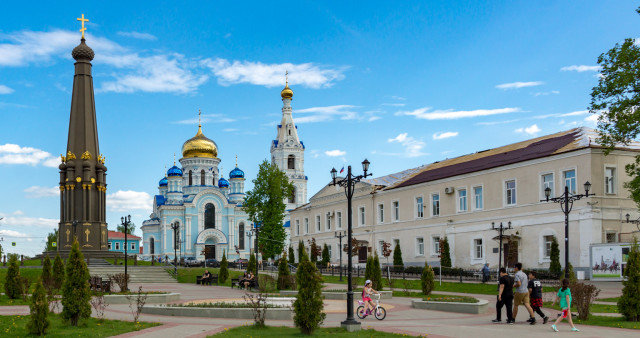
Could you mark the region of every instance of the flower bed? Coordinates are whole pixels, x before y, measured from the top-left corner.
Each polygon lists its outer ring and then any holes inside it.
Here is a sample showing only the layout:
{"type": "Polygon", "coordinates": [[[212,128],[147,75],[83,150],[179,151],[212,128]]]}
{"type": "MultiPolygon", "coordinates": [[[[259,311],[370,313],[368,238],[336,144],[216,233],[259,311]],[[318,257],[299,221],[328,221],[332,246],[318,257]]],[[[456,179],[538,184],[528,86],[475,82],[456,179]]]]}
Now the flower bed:
{"type": "Polygon", "coordinates": [[[453,296],[438,296],[434,297],[425,297],[425,300],[412,300],[412,307],[418,309],[434,310],[439,311],[475,314],[482,314],[487,312],[488,308],[488,301],[475,299],[475,301],[468,302],[464,302],[464,299],[457,299],[453,296]],[[435,301],[436,298],[440,298],[440,301],[435,301]],[[443,299],[448,298],[450,299],[443,299]]]}
{"type": "Polygon", "coordinates": [[[468,303],[478,303],[479,301],[478,299],[471,297],[466,296],[444,295],[438,295],[434,296],[433,295],[422,298],[424,301],[445,302],[468,303]]]}

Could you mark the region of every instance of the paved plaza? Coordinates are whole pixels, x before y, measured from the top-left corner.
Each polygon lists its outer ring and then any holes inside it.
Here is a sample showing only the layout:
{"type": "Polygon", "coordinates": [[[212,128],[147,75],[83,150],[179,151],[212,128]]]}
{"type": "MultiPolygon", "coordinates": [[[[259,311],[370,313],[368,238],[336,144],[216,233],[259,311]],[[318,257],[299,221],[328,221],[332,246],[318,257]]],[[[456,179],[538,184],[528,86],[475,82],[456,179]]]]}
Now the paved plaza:
{"type": "MultiPolygon", "coordinates": [[[[550,324],[546,325],[539,324],[532,326],[525,322],[526,316],[522,309],[515,325],[492,324],[491,319],[495,318],[494,296],[486,295],[474,295],[490,301],[489,311],[485,314],[479,315],[460,314],[436,311],[411,309],[411,298],[395,298],[381,301],[388,310],[386,319],[379,321],[373,318],[367,318],[362,321],[362,328],[373,328],[377,330],[415,335],[428,335],[428,337],[497,337],[501,336],[525,338],[551,334],[550,324]]],[[[252,324],[251,320],[181,317],[141,314],[140,321],[158,322],[164,325],[140,331],[125,334],[118,337],[205,337],[235,326],[252,324]]],[[[172,283],[174,284],[153,284],[143,285],[143,289],[155,291],[180,292],[181,300],[175,303],[185,303],[201,300],[242,299],[244,292],[235,288],[172,283]]],[[[569,325],[563,324],[559,326],[561,332],[553,334],[558,337],[579,336],[583,338],[590,337],[635,337],[638,333],[633,330],[582,325],[577,327],[583,332],[577,333],[569,332],[569,325]]],[[[341,321],[345,319],[344,301],[326,301],[327,316],[324,326],[339,326],[341,321]]],[[[128,305],[110,305],[106,311],[106,318],[132,321],[132,315],[128,305]]],[[[620,283],[596,283],[602,290],[600,297],[614,297],[620,295],[620,283]]],[[[0,307],[0,315],[21,314],[28,314],[28,306],[0,307]]],[[[268,320],[266,324],[276,326],[293,326],[292,321],[268,320]]],[[[558,311],[545,309],[552,319],[558,311]]],[[[131,284],[131,289],[136,290],[139,285],[131,284]]],[[[327,287],[335,289],[338,285],[327,285],[327,287]]]]}

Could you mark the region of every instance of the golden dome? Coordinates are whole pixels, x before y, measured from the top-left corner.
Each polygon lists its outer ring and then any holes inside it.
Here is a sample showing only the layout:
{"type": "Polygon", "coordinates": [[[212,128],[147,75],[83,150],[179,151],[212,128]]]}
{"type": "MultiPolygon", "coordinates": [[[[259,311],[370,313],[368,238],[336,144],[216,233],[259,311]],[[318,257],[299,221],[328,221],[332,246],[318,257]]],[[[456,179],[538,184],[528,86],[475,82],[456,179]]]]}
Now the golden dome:
{"type": "Polygon", "coordinates": [[[281,95],[282,99],[292,99],[293,93],[293,91],[288,87],[288,83],[282,91],[281,90],[281,95]]]}
{"type": "Polygon", "coordinates": [[[218,151],[216,143],[203,135],[200,124],[196,135],[184,143],[182,149],[182,154],[184,158],[200,157],[213,158],[217,158],[218,151]]]}

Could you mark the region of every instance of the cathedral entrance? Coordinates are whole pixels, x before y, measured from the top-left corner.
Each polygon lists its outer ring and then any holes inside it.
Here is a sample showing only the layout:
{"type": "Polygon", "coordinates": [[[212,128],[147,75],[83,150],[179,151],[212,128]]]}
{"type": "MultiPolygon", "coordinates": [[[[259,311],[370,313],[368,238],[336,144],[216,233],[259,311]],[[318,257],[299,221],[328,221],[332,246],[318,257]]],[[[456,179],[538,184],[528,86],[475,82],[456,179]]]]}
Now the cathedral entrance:
{"type": "Polygon", "coordinates": [[[214,245],[205,245],[205,259],[215,259],[216,257],[216,246],[214,245]]]}

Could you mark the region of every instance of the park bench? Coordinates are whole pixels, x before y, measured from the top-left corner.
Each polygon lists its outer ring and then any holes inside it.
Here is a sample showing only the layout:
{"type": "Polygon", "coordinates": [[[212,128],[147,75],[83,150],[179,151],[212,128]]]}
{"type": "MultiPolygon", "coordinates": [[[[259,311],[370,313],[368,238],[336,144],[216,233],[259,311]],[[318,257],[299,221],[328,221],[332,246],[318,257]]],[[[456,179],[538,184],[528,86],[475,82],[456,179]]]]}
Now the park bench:
{"type": "Polygon", "coordinates": [[[101,278],[103,277],[97,276],[92,276],[89,281],[90,285],[90,289],[93,291],[102,292],[111,292],[111,281],[109,280],[106,281],[101,278]]]}
{"type": "Polygon", "coordinates": [[[203,279],[202,276],[196,276],[196,284],[201,285],[206,285],[204,284],[211,285],[212,285],[212,283],[218,284],[218,275],[216,274],[211,274],[211,277],[207,279],[203,279]]]}

